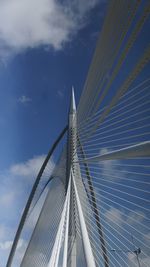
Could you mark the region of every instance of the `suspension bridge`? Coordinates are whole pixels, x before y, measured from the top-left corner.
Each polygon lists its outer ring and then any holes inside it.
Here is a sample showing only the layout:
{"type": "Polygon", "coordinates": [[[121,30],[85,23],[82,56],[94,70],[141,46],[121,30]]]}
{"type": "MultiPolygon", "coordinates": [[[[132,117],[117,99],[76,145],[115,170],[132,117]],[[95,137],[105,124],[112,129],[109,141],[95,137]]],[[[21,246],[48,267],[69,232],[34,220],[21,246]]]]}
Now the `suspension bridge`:
{"type": "Polygon", "coordinates": [[[150,22],[150,1],[130,0],[111,0],[108,5],[107,12],[79,103],[76,108],[74,90],[72,89],[71,101],[68,118],[68,122],[52,146],[37,176],[21,218],[7,263],[7,267],[61,267],[150,267],[150,262],[150,189],[149,179],[150,169],[149,161],[150,157],[150,84],[149,72],[150,68],[150,40],[149,36],[150,22]],[[21,238],[27,241],[20,262],[16,264],[17,253],[21,238]],[[59,157],[52,172],[50,169],[50,162],[56,150],[59,157]]]}

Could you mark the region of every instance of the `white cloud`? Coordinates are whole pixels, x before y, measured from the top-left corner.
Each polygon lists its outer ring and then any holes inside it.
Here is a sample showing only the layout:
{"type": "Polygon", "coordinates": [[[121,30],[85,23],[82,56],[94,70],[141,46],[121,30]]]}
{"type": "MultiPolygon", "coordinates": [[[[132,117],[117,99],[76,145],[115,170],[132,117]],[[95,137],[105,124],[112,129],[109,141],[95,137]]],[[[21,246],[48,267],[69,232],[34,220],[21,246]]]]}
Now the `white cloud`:
{"type": "MultiPolygon", "coordinates": [[[[102,168],[101,170],[101,174],[104,179],[112,180],[115,181],[113,180],[118,180],[119,178],[119,174],[121,178],[125,178],[125,172],[124,174],[122,166],[119,166],[119,162],[121,161],[117,160],[103,160],[105,161],[100,161],[100,164],[102,168]]],[[[104,148],[100,150],[100,155],[107,154],[105,153],[111,152],[106,148],[104,148]]]]}
{"type": "Polygon", "coordinates": [[[73,0],[71,1],[67,0],[63,1],[49,0],[2,0],[0,2],[0,55],[6,55],[10,52],[18,52],[28,48],[33,48],[42,45],[50,46],[57,50],[62,48],[64,43],[70,40],[70,39],[79,29],[85,25],[86,16],[91,9],[100,1],[96,0],[73,0]]]}
{"type": "MultiPolygon", "coordinates": [[[[37,175],[44,161],[46,156],[44,155],[40,155],[28,160],[28,161],[22,163],[14,164],[10,169],[10,173],[16,176],[23,176],[28,177],[26,176],[32,177],[37,175]]],[[[53,169],[54,167],[54,162],[51,160],[49,164],[49,171],[53,169]]]]}
{"type": "Polygon", "coordinates": [[[0,242],[0,249],[5,250],[7,250],[11,248],[13,242],[11,241],[7,241],[3,242],[0,242]]]}
{"type": "Polygon", "coordinates": [[[23,104],[28,103],[32,101],[31,98],[28,97],[24,95],[23,95],[18,99],[18,103],[19,102],[23,104]]]}
{"type": "Polygon", "coordinates": [[[133,224],[135,225],[136,223],[140,223],[145,219],[145,215],[142,211],[136,210],[134,211],[129,212],[127,219],[127,223],[130,225],[134,225],[133,224]]]}
{"type": "Polygon", "coordinates": [[[120,210],[113,207],[111,207],[107,212],[106,210],[105,217],[106,219],[109,224],[112,224],[116,226],[114,227],[121,226],[122,226],[123,222],[124,222],[123,217],[123,216],[120,210]]]}
{"type": "Polygon", "coordinates": [[[63,98],[64,96],[63,92],[60,90],[58,90],[57,93],[60,98],[63,98]]]}

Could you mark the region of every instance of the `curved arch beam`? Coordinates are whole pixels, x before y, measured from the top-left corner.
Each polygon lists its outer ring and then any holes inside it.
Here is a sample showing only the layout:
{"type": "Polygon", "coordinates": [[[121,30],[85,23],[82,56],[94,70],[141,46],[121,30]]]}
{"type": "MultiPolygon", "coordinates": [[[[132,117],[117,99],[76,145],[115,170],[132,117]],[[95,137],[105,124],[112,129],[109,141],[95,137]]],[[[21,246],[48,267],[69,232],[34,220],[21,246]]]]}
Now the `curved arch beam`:
{"type": "Polygon", "coordinates": [[[34,196],[36,190],[40,181],[41,177],[48,162],[55,149],[62,138],[68,129],[68,125],[67,125],[60,134],[56,140],[53,144],[45,159],[41,168],[38,174],[34,184],[33,186],[30,194],[25,207],[22,217],[17,230],[14,240],[9,256],[6,267],[11,267],[12,262],[16,249],[23,227],[29,210],[34,196]]]}

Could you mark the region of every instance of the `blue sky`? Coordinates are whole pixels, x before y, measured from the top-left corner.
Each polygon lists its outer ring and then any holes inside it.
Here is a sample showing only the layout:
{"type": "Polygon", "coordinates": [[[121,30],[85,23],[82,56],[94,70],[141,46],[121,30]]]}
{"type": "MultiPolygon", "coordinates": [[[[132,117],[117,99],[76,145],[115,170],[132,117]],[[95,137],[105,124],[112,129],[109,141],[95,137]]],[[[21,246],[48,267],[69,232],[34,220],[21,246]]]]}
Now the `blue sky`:
{"type": "MultiPolygon", "coordinates": [[[[0,176],[1,181],[0,192],[0,208],[1,212],[0,221],[0,267],[4,267],[19,219],[32,183],[47,152],[57,136],[63,128],[67,122],[67,117],[72,84],[75,89],[76,100],[78,102],[84,83],[95,46],[98,34],[101,28],[104,17],[106,6],[106,1],[92,0],[69,1],[39,0],[22,1],[14,0],[9,0],[5,1],[0,1],[0,149],[1,153],[0,162],[0,176]]],[[[54,163],[51,162],[52,168],[54,163]]]]}
{"type": "MultiPolygon", "coordinates": [[[[0,146],[1,150],[0,165],[0,208],[1,212],[0,221],[0,267],[4,267],[21,214],[33,182],[44,159],[46,154],[60,132],[66,124],[72,84],[75,89],[76,100],[78,104],[95,47],[97,38],[102,26],[106,10],[107,1],[103,0],[18,0],[0,0],[0,130],[0,146]]],[[[100,133],[99,143],[92,144],[93,153],[87,145],[87,154],[107,152],[115,145],[123,146],[127,138],[129,142],[140,142],[149,140],[149,80],[142,82],[149,78],[149,70],[150,64],[147,64],[131,85],[124,102],[115,107],[99,129],[100,133]],[[123,127],[124,132],[112,128],[110,121],[118,117],[121,119],[125,113],[126,124],[120,124],[118,119],[116,126],[123,127]],[[132,128],[142,126],[131,134],[132,128]],[[133,134],[139,134],[145,133],[136,139],[133,134]],[[140,84],[145,84],[136,88],[136,96],[134,87],[140,84]],[[120,105],[124,112],[119,112],[120,105]],[[115,111],[117,115],[114,117],[115,111]]],[[[137,209],[137,217],[135,217],[134,210],[122,213],[122,208],[114,202],[111,195],[111,205],[108,209],[110,198],[108,194],[108,203],[104,197],[110,192],[114,192],[114,197],[119,197],[115,190],[120,188],[118,183],[122,178],[122,187],[127,186],[129,180],[132,176],[127,173],[130,171],[137,172],[138,168],[129,168],[127,162],[115,161],[115,162],[98,163],[99,172],[95,176],[95,184],[97,178],[104,182],[100,175],[111,178],[97,188],[104,202],[104,219],[108,227],[113,221],[121,227],[125,227],[124,222],[130,222],[131,229],[137,219],[138,225],[144,223],[147,213],[140,214],[141,210],[137,209]],[[117,173],[116,178],[111,180],[113,173],[117,173]],[[118,180],[117,175],[122,177],[118,180]]],[[[147,20],[144,26],[130,50],[111,85],[109,92],[104,99],[101,107],[107,105],[129,74],[143,53],[149,42],[149,32],[150,20],[147,20]]],[[[118,52],[118,56],[111,69],[105,71],[106,84],[108,83],[124,48],[125,42],[123,42],[118,52]]],[[[139,9],[125,39],[127,40],[143,10],[139,9]]],[[[25,246],[25,240],[20,239],[17,257],[20,257],[25,246]]],[[[144,231],[143,240],[148,248],[150,234],[148,230],[144,231]]],[[[134,179],[139,183],[138,179],[144,182],[144,169],[143,176],[133,176],[133,186],[135,186],[134,179]]],[[[55,165],[55,158],[51,158],[49,169],[50,173],[55,165]]],[[[95,108],[93,101],[89,109],[95,108]]],[[[140,7],[148,2],[143,0],[140,7]]],[[[84,139],[84,129],[80,137],[84,139]]],[[[142,267],[148,262],[150,258],[145,258],[146,263],[142,267]]],[[[136,192],[131,191],[131,197],[136,192]]],[[[148,194],[143,197],[148,200],[148,194]]],[[[148,228],[147,220],[144,226],[148,228]]],[[[97,131],[92,137],[96,138],[97,131]]],[[[92,96],[87,101],[91,102],[92,96]]],[[[132,163],[138,164],[138,160],[132,163]]],[[[144,191],[148,189],[143,186],[144,191]]],[[[128,207],[127,202],[124,209],[128,207]]],[[[107,236],[113,240],[112,236],[107,236]]],[[[142,245],[137,242],[137,246],[142,245]]],[[[136,266],[135,262],[131,266],[136,266]]],[[[125,187],[128,193],[128,187],[125,187]]]]}
{"type": "Polygon", "coordinates": [[[1,110],[0,114],[1,136],[1,148],[3,156],[0,163],[2,169],[21,160],[26,160],[36,154],[40,154],[47,150],[52,142],[63,127],[67,119],[68,103],[72,84],[75,88],[76,98],[79,99],[93,52],[103,16],[105,4],[101,4],[101,9],[90,11],[90,6],[88,9],[88,13],[85,11],[86,18],[81,29],[78,29],[78,25],[68,40],[62,40],[63,44],[59,43],[61,47],[57,48],[53,43],[50,47],[47,43],[42,45],[35,43],[35,48],[30,48],[26,45],[24,49],[17,46],[7,59],[8,49],[3,49],[1,57],[0,72],[1,89],[0,92],[0,106],[1,110]],[[6,58],[2,58],[6,55],[6,58]]]}

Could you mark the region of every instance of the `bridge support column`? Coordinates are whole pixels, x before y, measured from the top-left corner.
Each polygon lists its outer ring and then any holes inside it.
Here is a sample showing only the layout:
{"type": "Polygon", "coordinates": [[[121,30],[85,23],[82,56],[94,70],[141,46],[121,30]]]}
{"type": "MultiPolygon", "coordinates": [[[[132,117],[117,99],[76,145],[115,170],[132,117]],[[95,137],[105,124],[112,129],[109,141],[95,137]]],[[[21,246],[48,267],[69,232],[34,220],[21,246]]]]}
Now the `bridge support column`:
{"type": "Polygon", "coordinates": [[[84,217],[80,201],[76,185],[73,173],[72,171],[72,179],[74,187],[76,200],[77,202],[77,207],[79,216],[79,220],[80,224],[82,237],[83,241],[83,244],[85,256],[87,267],[96,267],[96,266],[92,250],[90,242],[86,225],[84,218],[84,217]]]}

